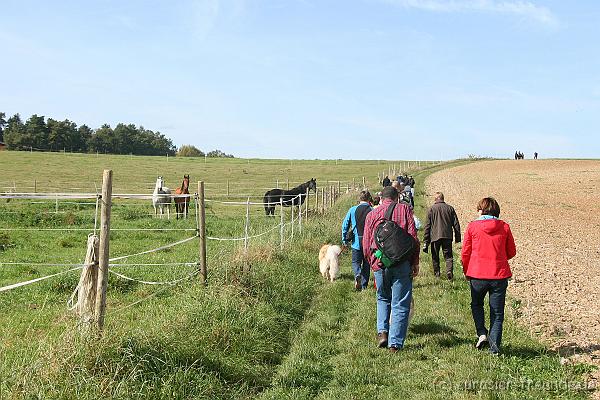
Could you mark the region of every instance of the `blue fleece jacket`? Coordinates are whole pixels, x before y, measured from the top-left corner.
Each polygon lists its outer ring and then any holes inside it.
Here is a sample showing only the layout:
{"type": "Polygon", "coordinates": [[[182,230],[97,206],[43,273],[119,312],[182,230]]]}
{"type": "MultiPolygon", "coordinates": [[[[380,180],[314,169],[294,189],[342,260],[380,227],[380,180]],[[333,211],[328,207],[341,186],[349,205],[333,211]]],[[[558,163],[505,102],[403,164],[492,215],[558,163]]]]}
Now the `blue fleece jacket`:
{"type": "Polygon", "coordinates": [[[372,209],[367,202],[362,202],[357,205],[350,208],[347,213],[343,221],[342,226],[342,243],[346,242],[345,241],[346,236],[351,224],[354,234],[354,239],[351,245],[352,249],[361,250],[362,236],[359,236],[356,225],[356,211],[358,207],[367,207],[371,210],[372,209]]]}

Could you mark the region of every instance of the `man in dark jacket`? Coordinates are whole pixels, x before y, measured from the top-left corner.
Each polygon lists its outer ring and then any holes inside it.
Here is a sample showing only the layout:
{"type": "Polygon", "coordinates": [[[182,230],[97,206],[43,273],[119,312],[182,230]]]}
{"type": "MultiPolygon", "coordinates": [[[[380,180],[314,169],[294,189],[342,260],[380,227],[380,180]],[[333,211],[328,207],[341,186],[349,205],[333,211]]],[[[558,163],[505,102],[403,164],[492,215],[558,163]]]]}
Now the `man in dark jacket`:
{"type": "Polygon", "coordinates": [[[434,273],[436,277],[440,278],[440,265],[439,252],[441,248],[446,264],[446,273],[449,280],[453,280],[453,256],[452,247],[453,231],[456,243],[461,242],[461,238],[460,225],[454,208],[444,202],[444,195],[440,192],[436,192],[435,197],[435,202],[428,211],[424,234],[424,245],[423,250],[426,254],[429,245],[431,245],[431,254],[434,273]]]}
{"type": "Polygon", "coordinates": [[[390,181],[389,176],[385,176],[385,177],[382,182],[382,186],[385,187],[390,186],[391,184],[391,179],[390,181]]]}

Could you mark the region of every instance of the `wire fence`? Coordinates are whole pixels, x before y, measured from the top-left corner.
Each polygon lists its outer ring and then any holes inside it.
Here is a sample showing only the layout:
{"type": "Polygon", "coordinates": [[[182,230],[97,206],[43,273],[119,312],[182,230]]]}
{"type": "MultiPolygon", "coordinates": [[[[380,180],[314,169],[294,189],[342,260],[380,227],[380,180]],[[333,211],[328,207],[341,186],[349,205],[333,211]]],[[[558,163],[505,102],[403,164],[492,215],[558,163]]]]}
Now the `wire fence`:
{"type": "MultiPolygon", "coordinates": [[[[260,202],[250,201],[249,195],[244,202],[214,199],[205,199],[206,203],[216,204],[224,206],[246,206],[245,226],[243,236],[217,236],[205,235],[207,240],[217,242],[244,242],[244,249],[247,250],[250,241],[279,231],[279,240],[281,248],[293,239],[295,224],[301,232],[302,216],[307,217],[310,192],[284,196],[279,202],[260,202]],[[250,207],[269,207],[280,205],[280,221],[257,233],[250,233],[250,207]],[[297,204],[297,212],[294,216],[294,207],[291,207],[291,217],[289,221],[285,220],[283,205],[297,204]]],[[[181,267],[195,267],[196,271],[191,275],[197,275],[198,262],[140,263],[118,263],[118,262],[167,250],[198,239],[200,235],[200,222],[198,217],[195,217],[196,227],[177,228],[169,227],[139,227],[111,228],[110,231],[135,232],[195,232],[195,235],[150,249],[110,258],[109,263],[109,273],[121,279],[145,285],[163,285],[170,286],[178,284],[190,278],[190,274],[173,280],[159,281],[132,277],[113,269],[121,267],[152,267],[159,268],[176,266],[181,267]]],[[[102,200],[102,196],[96,193],[32,193],[11,191],[7,193],[0,193],[0,199],[14,201],[27,207],[33,205],[54,204],[58,202],[62,205],[86,205],[94,216],[93,226],[87,227],[76,226],[68,227],[1,227],[0,232],[37,232],[41,233],[62,232],[97,232],[98,224],[99,204],[102,200]]],[[[36,267],[54,267],[67,268],[66,270],[0,287],[0,292],[5,292],[78,271],[90,265],[78,263],[71,263],[12,261],[0,261],[0,268],[25,266],[36,267]]],[[[153,200],[153,195],[132,193],[116,193],[111,196],[111,200],[153,200]]],[[[198,194],[174,195],[171,198],[184,198],[190,202],[195,202],[194,209],[198,215],[198,194]]],[[[338,196],[334,188],[330,187],[329,195],[338,196]]],[[[314,203],[312,212],[319,212],[318,203],[314,203]]],[[[0,209],[0,215],[12,212],[0,209]]],[[[135,203],[126,206],[146,206],[135,203]]],[[[125,204],[114,203],[117,208],[125,204]]],[[[318,192],[313,197],[318,201],[318,192]]]]}

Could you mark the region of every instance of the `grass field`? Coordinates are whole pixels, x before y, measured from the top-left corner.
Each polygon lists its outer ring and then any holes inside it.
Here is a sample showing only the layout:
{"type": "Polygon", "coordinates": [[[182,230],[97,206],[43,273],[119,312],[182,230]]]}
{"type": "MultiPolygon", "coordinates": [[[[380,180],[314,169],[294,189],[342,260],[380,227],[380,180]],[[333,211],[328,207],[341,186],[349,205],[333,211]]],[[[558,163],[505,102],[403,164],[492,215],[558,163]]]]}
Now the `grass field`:
{"type": "MultiPolygon", "coordinates": [[[[518,328],[509,314],[505,335],[505,354],[497,358],[474,351],[466,282],[435,281],[426,256],[422,261],[422,276],[415,282],[417,310],[404,351],[394,356],[374,348],[375,304],[373,291],[353,293],[348,256],[343,257],[344,278],[330,285],[318,276],[316,256],[321,242],[338,242],[340,219],[354,200],[349,194],[323,216],[313,216],[284,251],[279,251],[279,231],[252,242],[248,257],[252,266],[249,274],[241,273],[240,245],[209,241],[209,286],[203,289],[195,279],[165,290],[110,277],[105,335],[101,338],[82,338],[77,331],[75,319],[64,305],[79,278],[77,273],[0,294],[0,398],[204,398],[208,399],[259,398],[398,398],[586,398],[583,378],[589,366],[561,366],[557,357],[518,328]]],[[[253,160],[183,160],[142,157],[12,153],[3,152],[0,161],[7,182],[16,181],[17,189],[29,182],[68,189],[95,186],[103,168],[114,168],[116,192],[149,192],[156,175],[161,173],[172,188],[185,172],[208,183],[208,197],[222,198],[225,180],[245,195],[260,195],[277,180],[298,183],[314,177],[319,181],[360,181],[364,175],[370,187],[376,185],[377,173],[389,167],[384,162],[253,160]]],[[[0,232],[0,262],[20,261],[50,263],[82,262],[87,231],[59,232],[37,230],[0,232]]],[[[60,213],[55,213],[55,203],[10,202],[0,205],[0,228],[93,227],[93,204],[60,204],[60,213]]],[[[150,217],[151,206],[118,201],[114,210],[113,228],[195,228],[193,219],[162,221],[150,217]]],[[[118,231],[111,233],[111,255],[129,254],[184,238],[190,232],[118,231]]],[[[224,237],[238,236],[243,232],[245,208],[211,206],[207,213],[208,235],[224,237]]],[[[128,266],[118,271],[145,280],[172,280],[193,271],[194,267],[176,266],[158,268],[128,266]]],[[[131,262],[165,263],[196,261],[198,244],[194,241],[168,251],[137,258],[131,262]]],[[[61,270],[54,267],[1,265],[0,286],[61,270]]],[[[252,233],[260,233],[277,223],[264,217],[263,209],[252,208],[252,233]]],[[[417,214],[423,218],[422,181],[435,167],[417,173],[417,214]]]]}

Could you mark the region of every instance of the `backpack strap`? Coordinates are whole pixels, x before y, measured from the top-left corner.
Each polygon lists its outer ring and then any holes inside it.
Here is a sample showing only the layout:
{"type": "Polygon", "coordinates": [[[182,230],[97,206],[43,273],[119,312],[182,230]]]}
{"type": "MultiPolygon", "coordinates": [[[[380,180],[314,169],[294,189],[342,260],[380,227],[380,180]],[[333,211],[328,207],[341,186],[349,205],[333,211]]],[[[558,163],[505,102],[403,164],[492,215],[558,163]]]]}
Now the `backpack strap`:
{"type": "Polygon", "coordinates": [[[396,202],[392,202],[392,203],[388,208],[386,211],[384,218],[391,221],[391,218],[394,210],[397,203],[396,202]]]}

